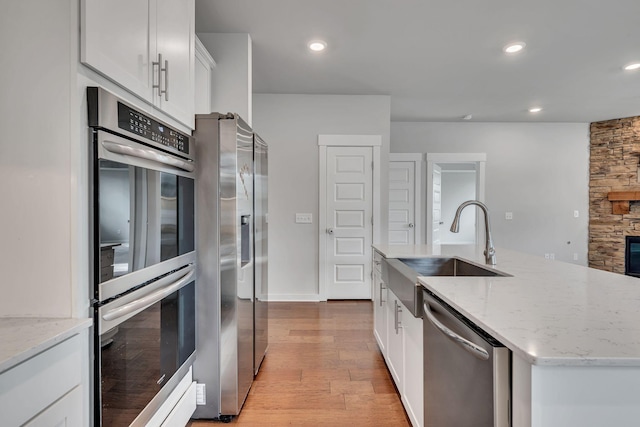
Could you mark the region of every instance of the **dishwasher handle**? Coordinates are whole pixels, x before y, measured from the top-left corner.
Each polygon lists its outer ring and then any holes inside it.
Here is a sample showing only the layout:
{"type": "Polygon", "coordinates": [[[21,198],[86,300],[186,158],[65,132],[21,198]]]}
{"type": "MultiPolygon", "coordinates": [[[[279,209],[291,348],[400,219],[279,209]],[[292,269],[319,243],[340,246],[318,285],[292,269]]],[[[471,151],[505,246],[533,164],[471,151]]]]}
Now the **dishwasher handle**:
{"type": "Polygon", "coordinates": [[[484,360],[489,360],[489,354],[486,350],[470,341],[460,336],[444,325],[437,319],[431,310],[427,302],[423,302],[423,308],[428,320],[438,329],[450,339],[479,359],[484,360]]]}

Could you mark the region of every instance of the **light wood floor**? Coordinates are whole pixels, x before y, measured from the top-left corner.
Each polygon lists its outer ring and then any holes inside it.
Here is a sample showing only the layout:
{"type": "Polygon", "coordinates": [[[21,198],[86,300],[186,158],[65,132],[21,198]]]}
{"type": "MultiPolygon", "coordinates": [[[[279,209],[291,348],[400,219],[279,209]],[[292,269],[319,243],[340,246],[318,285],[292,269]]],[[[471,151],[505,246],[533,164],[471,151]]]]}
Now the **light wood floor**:
{"type": "MultiPolygon", "coordinates": [[[[240,415],[230,423],[247,426],[281,426],[285,425],[306,426],[411,426],[372,333],[372,303],[368,301],[332,301],[324,303],[269,303],[269,350],[240,415]]],[[[195,427],[205,427],[220,423],[193,420],[188,426],[195,427]]]]}

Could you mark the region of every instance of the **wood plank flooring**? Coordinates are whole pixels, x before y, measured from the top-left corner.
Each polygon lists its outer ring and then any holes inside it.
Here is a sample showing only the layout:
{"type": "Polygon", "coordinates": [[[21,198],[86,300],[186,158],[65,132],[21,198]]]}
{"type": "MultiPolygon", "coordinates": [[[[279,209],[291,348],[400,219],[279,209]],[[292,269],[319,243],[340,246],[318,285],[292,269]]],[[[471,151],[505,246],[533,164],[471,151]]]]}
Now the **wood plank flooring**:
{"type": "MultiPolygon", "coordinates": [[[[322,425],[339,426],[411,426],[373,335],[373,314],[371,301],[331,301],[320,303],[269,303],[269,349],[259,373],[254,382],[240,415],[229,423],[247,426],[318,426],[322,425]]],[[[220,423],[210,421],[192,420],[189,427],[205,427],[220,423]]]]}

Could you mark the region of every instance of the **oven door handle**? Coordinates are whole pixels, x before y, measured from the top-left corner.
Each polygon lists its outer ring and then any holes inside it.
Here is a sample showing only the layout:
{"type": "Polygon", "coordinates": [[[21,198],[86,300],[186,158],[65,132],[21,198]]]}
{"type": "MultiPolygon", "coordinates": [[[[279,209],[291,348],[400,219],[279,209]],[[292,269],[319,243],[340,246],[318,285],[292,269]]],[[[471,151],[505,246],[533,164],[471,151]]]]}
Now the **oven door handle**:
{"type": "Polygon", "coordinates": [[[450,339],[479,359],[484,360],[489,360],[489,354],[485,349],[462,337],[454,332],[439,321],[432,312],[427,302],[423,302],[423,309],[425,314],[430,322],[445,335],[450,339]]]}
{"type": "Polygon", "coordinates": [[[107,311],[102,315],[102,319],[106,321],[111,321],[128,315],[137,311],[141,311],[156,303],[176,291],[183,287],[190,282],[195,273],[194,265],[187,268],[189,271],[179,279],[152,293],[124,305],[107,311]]]}
{"type": "Polygon", "coordinates": [[[194,172],[194,166],[192,162],[181,160],[162,153],[151,149],[145,149],[126,145],[106,140],[101,142],[105,149],[113,153],[140,158],[156,162],[165,165],[178,168],[190,172],[194,172]]]}

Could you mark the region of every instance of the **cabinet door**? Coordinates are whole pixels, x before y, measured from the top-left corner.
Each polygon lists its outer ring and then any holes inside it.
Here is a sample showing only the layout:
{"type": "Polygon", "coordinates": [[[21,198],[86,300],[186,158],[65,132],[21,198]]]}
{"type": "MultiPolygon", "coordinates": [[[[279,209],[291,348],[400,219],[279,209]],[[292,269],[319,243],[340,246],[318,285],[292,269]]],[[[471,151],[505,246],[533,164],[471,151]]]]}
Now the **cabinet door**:
{"type": "Polygon", "coordinates": [[[38,415],[25,424],[24,427],[41,427],[80,426],[84,424],[82,420],[82,399],[81,386],[77,386],[64,396],[52,404],[38,415]]]}
{"type": "Polygon", "coordinates": [[[423,320],[415,317],[407,311],[403,319],[404,351],[404,369],[406,374],[404,380],[404,390],[402,398],[406,411],[414,427],[422,426],[424,417],[423,410],[423,337],[423,320]]]}
{"type": "Polygon", "coordinates": [[[208,114],[212,112],[211,103],[211,84],[213,69],[215,62],[205,47],[196,36],[195,53],[194,86],[194,96],[195,114],[208,114]]]}
{"type": "Polygon", "coordinates": [[[163,92],[158,97],[157,104],[163,111],[187,125],[193,128],[194,124],[194,76],[195,22],[194,0],[157,0],[156,10],[157,38],[156,53],[163,56],[160,67],[164,70],[161,74],[161,88],[163,92]]]}
{"type": "Polygon", "coordinates": [[[151,16],[152,7],[150,3],[156,0],[82,0],[81,27],[81,61],[100,73],[149,102],[153,102],[152,63],[155,59],[155,16],[151,16]]]}
{"type": "Polygon", "coordinates": [[[403,394],[404,373],[403,360],[403,353],[404,349],[403,342],[403,315],[402,304],[391,290],[387,289],[387,357],[387,364],[398,389],[401,395],[403,394]]]}
{"type": "Polygon", "coordinates": [[[386,286],[382,279],[380,268],[380,260],[374,257],[374,294],[373,298],[374,310],[374,335],[382,354],[386,357],[387,337],[387,306],[386,308],[387,293],[386,286]]]}

